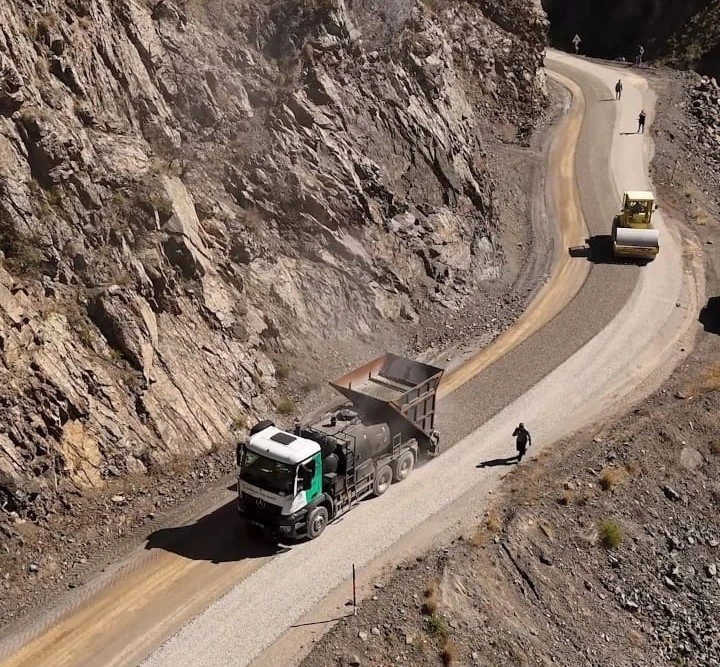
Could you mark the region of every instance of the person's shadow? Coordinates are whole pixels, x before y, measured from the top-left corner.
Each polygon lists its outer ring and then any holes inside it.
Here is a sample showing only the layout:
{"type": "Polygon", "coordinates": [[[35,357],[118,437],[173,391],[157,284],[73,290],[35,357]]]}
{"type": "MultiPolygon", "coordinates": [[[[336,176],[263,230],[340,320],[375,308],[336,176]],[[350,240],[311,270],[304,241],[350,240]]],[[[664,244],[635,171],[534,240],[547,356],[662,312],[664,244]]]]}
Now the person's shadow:
{"type": "Polygon", "coordinates": [[[476,465],[476,468],[497,467],[510,465],[519,463],[518,455],[514,455],[514,456],[489,460],[482,462],[476,465]]]}

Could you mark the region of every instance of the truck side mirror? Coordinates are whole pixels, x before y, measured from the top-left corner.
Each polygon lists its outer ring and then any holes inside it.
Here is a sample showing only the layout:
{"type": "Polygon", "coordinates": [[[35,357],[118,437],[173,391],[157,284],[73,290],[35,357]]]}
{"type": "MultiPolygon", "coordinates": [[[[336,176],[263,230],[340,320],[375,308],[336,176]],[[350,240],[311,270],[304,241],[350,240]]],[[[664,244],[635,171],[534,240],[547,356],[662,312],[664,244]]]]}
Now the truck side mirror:
{"type": "Polygon", "coordinates": [[[238,442],[236,449],[236,463],[239,468],[241,465],[243,450],[243,444],[242,442],[238,442]]]}

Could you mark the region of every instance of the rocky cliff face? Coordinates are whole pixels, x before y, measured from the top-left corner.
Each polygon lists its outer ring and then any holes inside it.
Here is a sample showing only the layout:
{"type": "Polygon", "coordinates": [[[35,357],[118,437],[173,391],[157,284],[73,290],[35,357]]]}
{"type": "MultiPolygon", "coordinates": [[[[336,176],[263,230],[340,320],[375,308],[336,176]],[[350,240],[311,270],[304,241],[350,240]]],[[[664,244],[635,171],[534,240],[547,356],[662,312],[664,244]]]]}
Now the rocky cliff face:
{"type": "Polygon", "coordinates": [[[652,0],[644,1],[612,0],[603,4],[589,0],[542,0],[551,22],[551,39],[559,48],[568,49],[575,32],[581,35],[583,53],[613,59],[623,54],[629,61],[633,59],[640,44],[644,45],[648,56],[662,59],[682,68],[695,68],[702,73],[720,77],[720,0],[652,0]]]}
{"type": "Polygon", "coordinates": [[[69,492],[102,486],[107,475],[142,473],[177,456],[196,455],[224,445],[248,419],[271,411],[276,380],[272,356],[297,354],[370,331],[380,322],[417,321],[428,299],[458,305],[470,288],[496,278],[503,266],[491,176],[485,164],[481,129],[497,117],[523,128],[530,124],[545,95],[540,67],[546,24],[540,5],[527,2],[414,3],[408,0],[377,4],[369,0],[282,0],[277,2],[138,0],[12,0],[0,4],[0,500],[7,510],[42,517],[50,500],[69,492]]]}

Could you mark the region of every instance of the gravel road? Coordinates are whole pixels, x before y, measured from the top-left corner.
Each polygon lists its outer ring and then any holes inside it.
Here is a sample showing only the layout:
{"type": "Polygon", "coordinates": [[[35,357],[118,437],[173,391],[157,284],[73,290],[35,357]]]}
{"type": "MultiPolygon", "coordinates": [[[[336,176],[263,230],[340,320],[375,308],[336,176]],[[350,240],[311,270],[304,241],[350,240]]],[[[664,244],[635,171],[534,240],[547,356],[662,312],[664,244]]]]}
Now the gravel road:
{"type": "MultiPolygon", "coordinates": [[[[498,481],[496,468],[476,469],[478,462],[512,454],[511,428],[521,419],[532,428],[535,452],[636,395],[649,392],[668,374],[681,355],[680,340],[693,321],[703,287],[695,272],[683,266],[684,241],[676,229],[667,228],[660,211],[656,218],[662,241],[658,259],[646,267],[596,263],[574,301],[545,327],[445,400],[440,414],[445,437],[463,437],[460,442],[379,499],[363,503],[316,542],[301,544],[263,564],[147,658],[145,665],[246,665],[275,641],[306,612],[347,579],[353,563],[360,568],[471,489],[491,489],[498,481]],[[489,419],[476,431],[472,425],[489,419]],[[470,405],[475,416],[467,420],[470,405]]],[[[652,121],[653,96],[642,78],[622,71],[625,87],[622,103],[609,102],[618,70],[551,52],[548,65],[581,85],[586,101],[586,118],[577,157],[577,178],[581,188],[581,202],[592,237],[607,235],[623,189],[650,189],[647,166],[652,148],[647,137],[632,134],[639,109],[643,106],[652,121]]]]}

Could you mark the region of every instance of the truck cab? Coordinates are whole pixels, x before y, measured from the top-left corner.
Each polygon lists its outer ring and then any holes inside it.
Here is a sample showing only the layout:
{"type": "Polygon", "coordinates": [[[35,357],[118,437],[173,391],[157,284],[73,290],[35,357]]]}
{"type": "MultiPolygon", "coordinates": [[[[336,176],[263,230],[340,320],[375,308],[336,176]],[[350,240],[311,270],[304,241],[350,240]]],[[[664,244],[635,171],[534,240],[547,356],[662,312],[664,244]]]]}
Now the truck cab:
{"type": "Polygon", "coordinates": [[[239,474],[237,487],[239,513],[249,522],[258,526],[273,525],[278,536],[294,538],[306,531],[307,515],[322,499],[322,468],[321,449],[317,442],[283,431],[271,424],[251,435],[247,442],[238,449],[239,474]]]}

